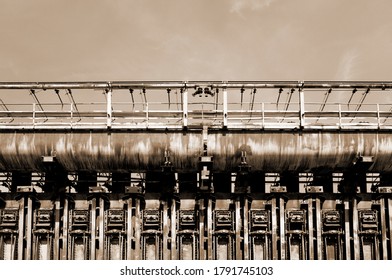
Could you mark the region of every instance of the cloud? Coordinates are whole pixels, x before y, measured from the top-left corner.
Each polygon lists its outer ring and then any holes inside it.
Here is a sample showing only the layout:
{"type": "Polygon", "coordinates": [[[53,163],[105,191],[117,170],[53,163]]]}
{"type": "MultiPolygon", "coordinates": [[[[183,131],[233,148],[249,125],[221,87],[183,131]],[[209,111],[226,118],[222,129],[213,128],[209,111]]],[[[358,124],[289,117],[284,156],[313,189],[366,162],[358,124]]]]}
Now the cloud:
{"type": "Polygon", "coordinates": [[[345,52],[342,57],[339,64],[336,75],[336,79],[346,81],[355,79],[358,73],[357,74],[358,70],[359,56],[360,58],[359,52],[357,49],[353,48],[345,52]]]}
{"type": "Polygon", "coordinates": [[[257,11],[267,7],[271,5],[272,1],[273,2],[277,0],[231,0],[230,12],[240,14],[244,11],[249,10],[253,11],[257,11]]]}

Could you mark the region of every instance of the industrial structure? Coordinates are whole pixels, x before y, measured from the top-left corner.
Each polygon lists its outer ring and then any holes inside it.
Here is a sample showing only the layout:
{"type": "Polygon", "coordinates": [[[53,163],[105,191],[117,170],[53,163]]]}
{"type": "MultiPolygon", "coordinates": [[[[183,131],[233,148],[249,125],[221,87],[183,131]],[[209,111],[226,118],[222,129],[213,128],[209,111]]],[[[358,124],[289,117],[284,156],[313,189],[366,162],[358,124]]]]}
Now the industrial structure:
{"type": "Polygon", "coordinates": [[[190,260],[284,260],[291,259],[326,260],[392,259],[392,82],[282,81],[239,81],[149,82],[96,82],[0,83],[0,259],[109,260],[190,260]]]}

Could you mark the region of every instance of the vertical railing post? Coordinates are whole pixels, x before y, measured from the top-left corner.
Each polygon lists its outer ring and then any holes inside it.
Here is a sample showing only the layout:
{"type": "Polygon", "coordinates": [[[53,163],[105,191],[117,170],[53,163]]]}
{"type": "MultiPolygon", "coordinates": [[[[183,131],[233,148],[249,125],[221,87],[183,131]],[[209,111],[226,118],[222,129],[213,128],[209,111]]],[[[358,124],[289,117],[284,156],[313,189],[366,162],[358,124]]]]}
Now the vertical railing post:
{"type": "Polygon", "coordinates": [[[304,92],[302,88],[302,86],[299,90],[299,101],[300,109],[299,113],[300,123],[300,128],[303,128],[305,125],[305,111],[304,96],[304,92]]]}
{"type": "Polygon", "coordinates": [[[112,90],[113,89],[109,88],[106,90],[107,98],[106,97],[107,105],[107,128],[110,129],[112,125],[112,90]]]}
{"type": "Polygon", "coordinates": [[[341,129],[342,125],[342,115],[341,108],[341,104],[338,104],[339,118],[339,129],[341,129]]]}
{"type": "Polygon", "coordinates": [[[36,103],[33,103],[33,127],[35,127],[35,123],[36,111],[36,103]]]}
{"type": "Polygon", "coordinates": [[[227,88],[224,88],[223,91],[223,128],[227,128],[228,124],[228,103],[227,88]]]}
{"type": "Polygon", "coordinates": [[[72,129],[73,125],[73,103],[70,103],[70,126],[72,129]]]}
{"type": "Polygon", "coordinates": [[[182,93],[182,99],[183,105],[182,103],[183,119],[183,128],[186,128],[188,125],[188,93],[187,89],[184,89],[182,93]]]}
{"type": "Polygon", "coordinates": [[[377,106],[377,128],[380,129],[380,108],[378,103],[377,106]]]}

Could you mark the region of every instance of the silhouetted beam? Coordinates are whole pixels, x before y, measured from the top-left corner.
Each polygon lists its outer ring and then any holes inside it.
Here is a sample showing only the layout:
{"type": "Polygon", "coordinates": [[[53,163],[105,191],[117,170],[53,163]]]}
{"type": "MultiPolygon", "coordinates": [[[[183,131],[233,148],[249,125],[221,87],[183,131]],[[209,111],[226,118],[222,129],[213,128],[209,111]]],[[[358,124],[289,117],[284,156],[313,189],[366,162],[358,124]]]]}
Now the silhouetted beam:
{"type": "Polygon", "coordinates": [[[116,89],[173,89],[202,87],[221,88],[233,89],[276,88],[292,88],[315,89],[351,89],[355,88],[360,89],[392,89],[392,82],[388,81],[190,81],[188,82],[180,81],[98,81],[96,82],[0,82],[0,89],[22,89],[35,90],[85,89],[105,89],[109,88],[116,89]]]}

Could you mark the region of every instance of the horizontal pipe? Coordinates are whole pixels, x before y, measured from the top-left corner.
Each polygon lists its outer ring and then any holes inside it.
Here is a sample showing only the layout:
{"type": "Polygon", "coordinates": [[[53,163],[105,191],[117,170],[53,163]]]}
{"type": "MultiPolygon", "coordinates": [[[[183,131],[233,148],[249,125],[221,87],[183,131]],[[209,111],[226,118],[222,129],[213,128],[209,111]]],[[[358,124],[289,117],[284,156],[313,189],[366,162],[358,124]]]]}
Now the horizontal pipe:
{"type": "MultiPolygon", "coordinates": [[[[70,171],[83,170],[96,170],[100,172],[107,172],[125,170],[149,170],[160,169],[165,160],[165,151],[169,151],[173,167],[179,171],[184,170],[197,170],[200,156],[203,155],[203,136],[201,131],[197,132],[122,132],[49,132],[4,132],[0,134],[0,170],[43,170],[42,156],[55,154],[58,161],[66,169],[70,171]]],[[[336,170],[342,170],[350,167],[358,155],[373,157],[373,164],[369,170],[376,172],[392,172],[392,139],[389,132],[283,132],[243,132],[239,131],[224,134],[217,132],[211,132],[207,138],[207,145],[208,155],[213,156],[213,169],[219,171],[234,171],[241,162],[241,156],[245,150],[247,157],[247,163],[252,166],[252,170],[260,170],[268,172],[278,172],[286,170],[299,171],[310,170],[321,167],[336,170]]]]}
{"type": "Polygon", "coordinates": [[[343,90],[348,89],[378,89],[380,90],[392,88],[392,81],[191,81],[187,82],[183,81],[99,81],[96,82],[0,82],[0,90],[5,89],[33,90],[68,89],[131,89],[165,89],[169,88],[173,89],[203,87],[238,89],[242,88],[246,89],[263,88],[292,88],[315,89],[339,89],[343,90]]]}

